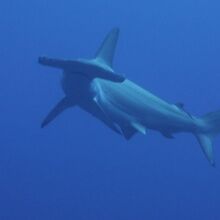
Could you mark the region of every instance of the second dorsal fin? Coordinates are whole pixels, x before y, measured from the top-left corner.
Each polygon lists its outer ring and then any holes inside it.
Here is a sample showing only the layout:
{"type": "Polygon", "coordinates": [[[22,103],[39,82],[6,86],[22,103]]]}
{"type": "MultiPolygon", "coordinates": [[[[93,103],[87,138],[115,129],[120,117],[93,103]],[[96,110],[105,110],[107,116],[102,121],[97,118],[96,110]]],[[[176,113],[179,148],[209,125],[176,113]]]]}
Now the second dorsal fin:
{"type": "Polygon", "coordinates": [[[184,109],[184,103],[179,102],[179,103],[174,104],[179,108],[182,109],[184,109]]]}
{"type": "Polygon", "coordinates": [[[176,103],[175,106],[176,106],[183,111],[191,118],[193,118],[191,114],[187,111],[185,110],[184,105],[183,103],[176,103]]]}

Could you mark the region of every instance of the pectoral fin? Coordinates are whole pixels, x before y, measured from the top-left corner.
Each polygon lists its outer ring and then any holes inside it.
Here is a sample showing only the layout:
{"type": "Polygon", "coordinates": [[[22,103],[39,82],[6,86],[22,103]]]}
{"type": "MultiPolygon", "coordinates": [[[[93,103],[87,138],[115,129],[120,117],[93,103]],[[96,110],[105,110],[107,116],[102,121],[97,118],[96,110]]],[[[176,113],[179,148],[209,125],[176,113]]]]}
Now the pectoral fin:
{"type": "Polygon", "coordinates": [[[66,109],[74,105],[70,100],[65,97],[66,98],[64,98],[59,102],[57,104],[49,113],[44,120],[41,125],[42,128],[49,124],[52,121],[60,114],[66,109]]]}

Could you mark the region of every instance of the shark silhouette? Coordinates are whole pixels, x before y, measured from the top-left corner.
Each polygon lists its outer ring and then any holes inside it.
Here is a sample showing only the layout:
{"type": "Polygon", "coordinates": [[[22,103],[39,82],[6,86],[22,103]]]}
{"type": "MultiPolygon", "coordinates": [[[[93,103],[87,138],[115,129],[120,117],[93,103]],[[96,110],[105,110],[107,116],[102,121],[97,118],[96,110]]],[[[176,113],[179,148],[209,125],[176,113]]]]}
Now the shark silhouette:
{"type": "Polygon", "coordinates": [[[94,59],[80,59],[72,60],[54,59],[46,57],[39,57],[39,64],[57,68],[63,70],[63,78],[61,83],[65,96],[50,112],[43,122],[41,127],[44,127],[57,117],[61,113],[66,109],[77,106],[89,113],[100,120],[112,130],[128,139],[132,138],[137,132],[145,134],[148,129],[159,131],[164,137],[172,139],[174,133],[185,132],[194,134],[198,141],[206,157],[213,167],[215,164],[213,154],[212,143],[214,138],[220,131],[220,111],[213,112],[201,117],[195,117],[185,111],[182,103],[170,104],[161,99],[127,79],[123,76],[114,72],[112,66],[114,54],[119,35],[119,28],[114,28],[105,38],[94,59]]]}

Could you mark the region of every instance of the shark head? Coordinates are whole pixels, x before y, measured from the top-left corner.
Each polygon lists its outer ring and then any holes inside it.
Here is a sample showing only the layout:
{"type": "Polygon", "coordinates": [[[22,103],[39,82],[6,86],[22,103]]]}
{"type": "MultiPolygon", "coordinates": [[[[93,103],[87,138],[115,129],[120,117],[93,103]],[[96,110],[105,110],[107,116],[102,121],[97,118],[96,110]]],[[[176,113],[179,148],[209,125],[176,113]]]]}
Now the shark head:
{"type": "MultiPolygon", "coordinates": [[[[105,38],[93,59],[77,59],[73,60],[59,59],[52,58],[43,56],[38,59],[39,64],[46,66],[57,68],[63,70],[64,76],[63,74],[62,87],[65,94],[65,97],[59,101],[49,113],[42,123],[42,127],[46,126],[65,110],[70,107],[77,105],[83,100],[91,99],[94,106],[98,105],[91,98],[94,92],[92,87],[93,83],[93,79],[103,79],[111,81],[117,83],[121,83],[126,79],[121,75],[115,73],[112,67],[115,51],[119,35],[119,28],[114,28],[105,38]]],[[[108,120],[104,119],[106,124],[108,120]]]]}
{"type": "Polygon", "coordinates": [[[95,58],[91,59],[81,59],[72,60],[56,59],[43,56],[44,57],[39,57],[38,62],[42,65],[53,67],[61,69],[65,72],[67,72],[71,74],[79,74],[88,78],[89,79],[100,78],[116,82],[122,82],[126,79],[121,75],[115,73],[112,67],[114,54],[115,54],[115,50],[117,43],[119,35],[119,30],[118,28],[114,28],[106,37],[100,47],[95,56],[95,58]]]}

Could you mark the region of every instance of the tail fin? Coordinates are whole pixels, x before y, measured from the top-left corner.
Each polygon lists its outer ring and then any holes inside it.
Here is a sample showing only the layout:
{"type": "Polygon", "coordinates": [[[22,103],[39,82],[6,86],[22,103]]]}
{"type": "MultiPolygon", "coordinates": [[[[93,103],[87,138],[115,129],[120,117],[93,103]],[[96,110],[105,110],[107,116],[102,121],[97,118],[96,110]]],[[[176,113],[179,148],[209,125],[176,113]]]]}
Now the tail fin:
{"type": "Polygon", "coordinates": [[[206,134],[196,134],[197,139],[200,144],[201,147],[206,157],[212,166],[215,166],[215,163],[213,153],[213,138],[210,136],[206,134]]]}
{"type": "Polygon", "coordinates": [[[204,116],[201,118],[206,127],[205,131],[200,133],[197,133],[196,136],[200,144],[205,155],[213,167],[215,164],[213,153],[213,140],[219,133],[220,135],[220,111],[216,111],[216,112],[209,113],[204,116]]]}
{"type": "Polygon", "coordinates": [[[106,37],[100,47],[96,54],[96,59],[99,59],[107,65],[107,66],[112,67],[112,64],[114,56],[115,50],[117,43],[119,35],[119,28],[114,28],[106,37]]]}

